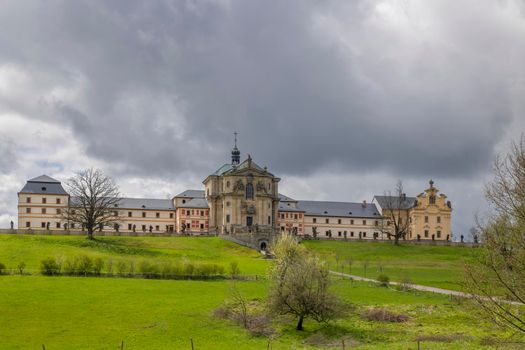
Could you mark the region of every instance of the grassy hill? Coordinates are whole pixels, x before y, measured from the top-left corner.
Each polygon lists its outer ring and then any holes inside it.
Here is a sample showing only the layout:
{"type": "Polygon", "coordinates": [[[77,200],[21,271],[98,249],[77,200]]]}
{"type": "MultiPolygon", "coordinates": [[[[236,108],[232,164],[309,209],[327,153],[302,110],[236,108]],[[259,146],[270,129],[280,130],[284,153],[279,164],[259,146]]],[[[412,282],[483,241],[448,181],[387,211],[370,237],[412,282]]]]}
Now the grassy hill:
{"type": "Polygon", "coordinates": [[[316,252],[329,262],[331,269],[364,277],[375,278],[382,273],[387,275],[392,280],[398,281],[409,280],[413,283],[455,290],[461,290],[465,262],[473,258],[477,252],[476,248],[453,246],[440,246],[403,244],[396,246],[389,242],[323,241],[303,241],[304,245],[316,252]],[[351,270],[349,265],[351,261],[351,270]]]}
{"type": "Polygon", "coordinates": [[[19,262],[25,262],[28,273],[38,273],[41,260],[47,257],[53,257],[58,259],[76,256],[83,254],[93,258],[100,257],[107,263],[111,258],[113,262],[121,261],[138,263],[143,260],[159,263],[188,261],[194,263],[211,263],[220,265],[227,269],[232,261],[238,262],[242,274],[257,275],[264,275],[270,262],[262,258],[258,252],[216,237],[98,237],[93,241],[88,240],[81,236],[9,235],[0,235],[0,261],[14,270],[19,262]]]}
{"type": "MultiPolygon", "coordinates": [[[[40,260],[48,256],[74,256],[80,254],[107,259],[173,261],[189,260],[196,263],[209,262],[228,266],[231,261],[238,261],[242,273],[263,275],[271,262],[260,258],[257,252],[217,238],[205,237],[102,237],[93,243],[77,236],[20,236],[0,235],[0,261],[12,269],[23,260],[34,274],[0,276],[0,349],[40,349],[44,343],[47,349],[118,349],[123,339],[126,349],[191,349],[190,338],[194,339],[195,349],[267,349],[268,339],[252,336],[236,324],[213,316],[213,312],[230,294],[232,281],[159,280],[94,277],[46,277],[37,274],[40,260]]],[[[345,339],[348,348],[365,349],[417,349],[416,338],[424,338],[422,349],[490,349],[490,339],[502,339],[509,334],[495,328],[485,317],[480,317],[468,301],[458,301],[441,295],[419,292],[405,292],[373,285],[334,278],[332,290],[354,305],[354,310],[348,317],[326,325],[320,325],[308,320],[304,332],[295,332],[293,323],[284,318],[278,319],[273,323],[277,333],[271,340],[271,349],[341,349],[341,339],[345,339]],[[407,323],[367,321],[359,315],[370,307],[381,307],[410,317],[407,323]]],[[[413,261],[417,261],[415,248],[443,248],[434,247],[393,247],[385,245],[331,242],[305,242],[310,248],[333,260],[331,250],[350,252],[355,261],[375,256],[383,260],[382,254],[390,251],[387,261],[401,263],[402,254],[412,253],[413,261]]],[[[262,300],[267,293],[268,281],[261,280],[236,282],[239,289],[248,300],[262,300]]],[[[438,253],[430,250],[420,259],[435,259],[436,267],[462,250],[438,253]]],[[[459,258],[450,258],[452,266],[459,266],[459,258]]]]}

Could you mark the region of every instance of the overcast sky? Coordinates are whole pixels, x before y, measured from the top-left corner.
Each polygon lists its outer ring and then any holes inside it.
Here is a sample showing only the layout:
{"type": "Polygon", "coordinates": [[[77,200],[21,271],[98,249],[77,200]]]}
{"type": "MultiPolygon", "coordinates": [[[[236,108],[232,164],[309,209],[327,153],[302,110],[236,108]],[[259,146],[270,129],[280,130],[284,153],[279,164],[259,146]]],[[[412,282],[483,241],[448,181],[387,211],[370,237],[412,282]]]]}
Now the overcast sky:
{"type": "Polygon", "coordinates": [[[525,3],[519,0],[353,1],[142,1],[35,1],[3,0],[0,9],[0,227],[7,227],[11,219],[16,222],[17,193],[28,179],[45,173],[62,181],[84,167],[98,167],[115,178],[126,196],[166,198],[188,188],[202,189],[202,179],[229,160],[234,130],[239,131],[239,149],[281,178],[280,192],[298,199],[361,201],[392,188],[400,178],[410,196],[424,191],[430,179],[454,203],[453,231],[458,237],[472,226],[475,214],[486,210],[482,187],[489,179],[493,158],[519,136],[525,126],[525,3]]]}

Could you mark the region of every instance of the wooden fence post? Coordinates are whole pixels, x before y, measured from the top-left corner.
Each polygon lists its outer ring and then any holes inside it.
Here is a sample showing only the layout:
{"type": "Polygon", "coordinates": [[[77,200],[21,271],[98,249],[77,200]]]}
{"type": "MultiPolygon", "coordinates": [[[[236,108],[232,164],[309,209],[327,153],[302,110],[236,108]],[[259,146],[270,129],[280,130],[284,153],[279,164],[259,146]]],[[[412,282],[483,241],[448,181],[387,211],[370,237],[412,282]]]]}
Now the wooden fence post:
{"type": "Polygon", "coordinates": [[[46,345],[42,344],[42,349],[45,350],[45,346],[46,345]]]}
{"type": "Polygon", "coordinates": [[[191,349],[194,350],[194,345],[193,340],[194,339],[190,338],[191,344],[191,349]]]}
{"type": "Polygon", "coordinates": [[[122,339],[121,346],[121,350],[125,349],[124,348],[124,342],[122,339]]]}
{"type": "Polygon", "coordinates": [[[345,342],[343,338],[342,341],[342,349],[345,350],[345,342]]]}
{"type": "Polygon", "coordinates": [[[418,350],[421,350],[420,344],[420,340],[418,340],[418,350]]]}

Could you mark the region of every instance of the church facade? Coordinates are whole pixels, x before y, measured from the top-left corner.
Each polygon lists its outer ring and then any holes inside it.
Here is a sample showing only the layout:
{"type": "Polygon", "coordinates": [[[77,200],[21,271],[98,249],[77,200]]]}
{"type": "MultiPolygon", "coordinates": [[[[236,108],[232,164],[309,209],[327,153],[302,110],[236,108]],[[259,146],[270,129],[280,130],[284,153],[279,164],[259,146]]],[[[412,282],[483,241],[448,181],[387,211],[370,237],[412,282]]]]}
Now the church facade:
{"type": "MultiPolygon", "coordinates": [[[[105,227],[100,229],[118,234],[151,234],[232,235],[245,232],[290,232],[296,235],[315,238],[377,240],[388,239],[385,229],[387,218],[384,196],[375,196],[372,202],[346,202],[297,200],[279,193],[279,178],[257,163],[248,155],[244,161],[240,162],[240,152],[235,144],[231,157],[231,162],[223,165],[203,180],[203,190],[187,190],[169,199],[121,198],[114,211],[119,223],[113,227],[105,227]]],[[[18,230],[41,231],[83,231],[82,227],[63,220],[60,213],[70,205],[71,198],[59,181],[45,175],[28,180],[18,195],[18,230]]],[[[452,207],[444,195],[437,196],[437,190],[431,182],[431,187],[416,197],[409,197],[402,213],[412,222],[406,240],[452,240],[450,226],[452,207]]]]}

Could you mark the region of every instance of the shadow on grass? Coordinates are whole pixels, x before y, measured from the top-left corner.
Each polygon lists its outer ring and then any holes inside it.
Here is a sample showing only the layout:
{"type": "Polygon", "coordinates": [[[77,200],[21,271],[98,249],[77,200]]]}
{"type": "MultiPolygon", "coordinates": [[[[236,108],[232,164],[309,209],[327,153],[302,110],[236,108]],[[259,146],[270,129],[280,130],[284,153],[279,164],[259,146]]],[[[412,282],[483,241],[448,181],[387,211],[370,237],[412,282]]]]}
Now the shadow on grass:
{"type": "Polygon", "coordinates": [[[153,257],[157,257],[163,255],[163,253],[159,251],[140,246],[140,241],[124,239],[121,238],[117,239],[104,237],[104,238],[94,236],[96,237],[91,240],[86,238],[82,238],[74,240],[66,240],[61,242],[61,244],[67,245],[75,247],[92,249],[98,251],[121,255],[136,255],[153,257]]]}

